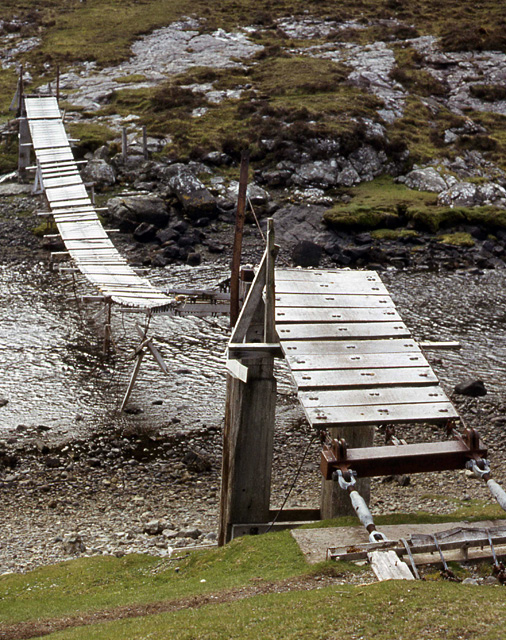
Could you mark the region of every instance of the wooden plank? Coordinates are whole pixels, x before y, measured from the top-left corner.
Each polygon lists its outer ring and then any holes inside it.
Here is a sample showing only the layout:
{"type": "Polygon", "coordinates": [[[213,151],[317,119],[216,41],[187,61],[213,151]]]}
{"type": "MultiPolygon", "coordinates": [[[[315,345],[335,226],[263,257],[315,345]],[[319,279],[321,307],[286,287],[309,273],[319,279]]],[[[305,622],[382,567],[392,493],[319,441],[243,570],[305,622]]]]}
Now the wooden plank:
{"type": "Polygon", "coordinates": [[[400,559],[394,551],[390,550],[386,551],[373,551],[367,554],[372,569],[379,581],[392,580],[414,580],[414,577],[406,563],[400,559]]]}
{"type": "Polygon", "coordinates": [[[305,371],[294,371],[293,376],[299,390],[300,389],[363,387],[388,386],[394,385],[399,386],[424,385],[433,385],[439,381],[430,367],[418,368],[378,369],[334,370],[309,372],[305,371]]]}
{"type": "Polygon", "coordinates": [[[324,270],[292,269],[276,269],[276,282],[286,281],[327,282],[353,281],[381,282],[380,278],[375,271],[365,271],[341,269],[339,270],[324,270]]]}
{"type": "Polygon", "coordinates": [[[305,324],[310,323],[338,323],[362,322],[366,323],[375,322],[400,322],[401,318],[395,308],[382,309],[366,308],[357,309],[329,308],[290,308],[286,307],[281,309],[276,308],[276,323],[301,323],[305,324]]]}
{"type": "Polygon", "coordinates": [[[318,324],[312,323],[308,321],[308,324],[283,324],[279,323],[277,326],[277,332],[284,350],[286,348],[285,341],[317,339],[320,340],[345,340],[363,338],[396,338],[411,337],[410,332],[402,322],[368,322],[340,324],[336,323],[318,324]]]}
{"type": "Polygon", "coordinates": [[[350,355],[346,354],[330,355],[287,356],[287,360],[292,370],[292,371],[301,370],[311,371],[335,369],[343,370],[348,369],[375,369],[409,367],[428,367],[429,363],[421,353],[406,354],[402,353],[378,353],[376,354],[356,354],[350,355]]]}
{"type": "Polygon", "coordinates": [[[368,389],[340,390],[316,390],[299,392],[298,396],[301,403],[306,409],[315,408],[327,409],[332,407],[353,406],[360,406],[431,403],[447,402],[448,399],[442,388],[438,386],[417,387],[392,387],[368,389]]]}
{"type": "Polygon", "coordinates": [[[369,340],[347,341],[343,340],[335,341],[326,340],[302,341],[290,341],[283,344],[283,350],[286,355],[315,355],[324,354],[328,355],[337,354],[353,354],[357,353],[361,354],[384,353],[421,353],[420,349],[414,340],[408,339],[396,340],[398,339],[386,339],[384,340],[369,340]]]}
{"type": "Polygon", "coordinates": [[[300,294],[277,294],[275,299],[277,308],[287,308],[291,307],[298,308],[325,308],[329,307],[334,308],[385,308],[394,307],[394,304],[390,296],[362,295],[358,294],[354,295],[326,294],[300,294]]]}
{"type": "Polygon", "coordinates": [[[334,281],[324,282],[306,281],[302,280],[298,281],[284,281],[276,282],[276,294],[339,294],[343,295],[347,294],[388,295],[387,289],[382,282],[369,281],[365,279],[349,279],[344,276],[334,281]]]}
{"type": "Polygon", "coordinates": [[[239,362],[239,360],[235,359],[228,359],[226,362],[226,368],[229,374],[234,378],[246,383],[248,382],[248,367],[239,362]]]}
{"type": "Polygon", "coordinates": [[[317,428],[323,428],[343,426],[356,426],[372,425],[384,423],[400,423],[443,422],[453,418],[459,418],[451,402],[438,402],[436,403],[404,404],[386,405],[356,406],[325,407],[315,408],[305,408],[306,414],[311,425],[317,428]]]}

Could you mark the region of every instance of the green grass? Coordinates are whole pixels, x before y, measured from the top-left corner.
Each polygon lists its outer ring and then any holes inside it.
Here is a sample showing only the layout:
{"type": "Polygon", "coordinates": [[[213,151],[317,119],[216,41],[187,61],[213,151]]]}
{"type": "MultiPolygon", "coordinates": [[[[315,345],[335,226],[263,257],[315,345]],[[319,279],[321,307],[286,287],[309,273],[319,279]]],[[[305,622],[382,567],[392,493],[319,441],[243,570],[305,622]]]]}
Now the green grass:
{"type": "MultiPolygon", "coordinates": [[[[491,45],[504,51],[504,19],[501,9],[501,3],[496,0],[483,0],[479,3],[468,0],[447,0],[443,3],[427,0],[411,3],[394,0],[343,0],[337,5],[333,0],[323,0],[309,4],[304,0],[283,0],[273,3],[268,0],[223,0],[218,3],[210,3],[205,0],[194,0],[191,6],[181,0],[88,0],[84,3],[74,0],[41,0],[38,4],[39,12],[34,12],[31,0],[5,0],[2,4],[3,17],[8,18],[14,15],[29,16],[35,21],[34,31],[42,30],[44,40],[39,53],[40,62],[74,62],[78,60],[96,59],[100,64],[116,64],[128,56],[130,43],[140,35],[189,14],[201,17],[207,30],[218,28],[233,29],[240,25],[257,24],[259,28],[272,28],[274,20],[287,15],[302,14],[308,10],[315,16],[339,20],[378,18],[396,18],[416,27],[419,33],[435,33],[444,37],[445,46],[460,49],[475,45],[478,49],[491,45]]],[[[398,28],[374,27],[369,34],[370,38],[389,38],[413,36],[413,30],[403,34],[398,28]]],[[[33,52],[29,57],[35,59],[33,52]]]]}
{"type": "Polygon", "coordinates": [[[180,561],[162,560],[148,556],[133,555],[122,558],[102,557],[76,560],[36,570],[26,575],[10,575],[0,577],[0,624],[66,615],[77,611],[84,612],[133,603],[143,603],[211,592],[247,585],[252,580],[277,580],[314,571],[306,563],[301,552],[288,531],[263,537],[250,537],[238,539],[223,548],[209,551],[195,552],[180,561]]]}
{"type": "Polygon", "coordinates": [[[340,138],[343,150],[352,151],[363,142],[365,132],[356,119],[361,116],[372,117],[382,104],[377,98],[347,84],[345,80],[347,73],[343,66],[331,62],[303,56],[282,55],[259,60],[256,66],[249,70],[217,70],[201,68],[193,69],[153,88],[116,91],[110,104],[100,111],[101,115],[117,113],[123,115],[138,114],[151,135],[169,135],[173,140],[166,151],[176,157],[196,157],[212,150],[222,150],[238,158],[241,150],[247,145],[251,148],[252,162],[274,163],[291,156],[294,146],[313,155],[310,140],[326,138],[340,138]],[[228,99],[217,105],[207,103],[203,95],[194,93],[183,86],[197,82],[213,82],[216,89],[236,88],[248,84],[251,88],[238,99],[228,99]],[[193,109],[207,107],[207,113],[198,118],[192,117],[193,109]],[[273,142],[268,151],[262,144],[265,138],[273,142]]]}
{"type": "Polygon", "coordinates": [[[339,585],[318,590],[264,595],[229,604],[208,605],[199,609],[188,610],[67,630],[46,636],[52,640],[62,639],[75,640],[131,640],[138,639],[217,640],[240,639],[291,640],[334,640],[341,637],[383,640],[417,640],[424,638],[499,640],[503,638],[506,619],[506,605],[503,588],[464,586],[453,583],[412,582],[396,581],[360,586],[339,585]]]}
{"type": "Polygon", "coordinates": [[[438,240],[440,243],[454,246],[471,247],[475,246],[475,241],[470,233],[464,232],[456,232],[454,233],[444,234],[439,237],[438,240]]]}
{"type": "MultiPolygon", "coordinates": [[[[324,221],[330,226],[336,229],[377,229],[374,236],[380,239],[392,239],[412,230],[397,229],[409,224],[419,230],[435,233],[441,229],[449,228],[462,224],[478,225],[491,230],[506,228],[506,211],[492,206],[472,207],[445,207],[437,205],[437,194],[412,190],[401,184],[396,184],[391,176],[383,176],[371,182],[363,183],[347,191],[352,198],[349,204],[338,203],[324,213],[324,221]]],[[[456,241],[470,242],[462,236],[457,236],[456,241]]]]}
{"type": "Polygon", "coordinates": [[[108,127],[102,124],[90,122],[81,122],[77,123],[71,123],[67,125],[67,129],[69,136],[79,141],[73,143],[74,152],[77,157],[82,157],[89,151],[93,152],[101,146],[114,139],[117,135],[108,127]]]}
{"type": "Polygon", "coordinates": [[[396,240],[404,238],[410,238],[419,236],[419,234],[416,230],[410,229],[376,229],[371,232],[371,236],[375,239],[380,240],[396,240]]]}
{"type": "MultiPolygon", "coordinates": [[[[132,555],[121,558],[109,557],[84,558],[38,569],[27,574],[14,574],[0,577],[0,625],[90,612],[125,605],[141,604],[223,591],[310,574],[317,575],[334,571],[343,576],[365,569],[347,563],[308,565],[290,533],[286,531],[273,534],[240,538],[222,548],[204,551],[195,551],[188,555],[182,550],[183,558],[161,559],[148,556],[132,555]]],[[[505,515],[497,505],[475,501],[455,501],[456,510],[453,514],[437,516],[425,513],[379,516],[375,520],[379,528],[387,524],[450,522],[465,519],[471,521],[500,518],[505,515]]],[[[304,528],[358,525],[356,518],[347,517],[315,523],[304,528]]]]}

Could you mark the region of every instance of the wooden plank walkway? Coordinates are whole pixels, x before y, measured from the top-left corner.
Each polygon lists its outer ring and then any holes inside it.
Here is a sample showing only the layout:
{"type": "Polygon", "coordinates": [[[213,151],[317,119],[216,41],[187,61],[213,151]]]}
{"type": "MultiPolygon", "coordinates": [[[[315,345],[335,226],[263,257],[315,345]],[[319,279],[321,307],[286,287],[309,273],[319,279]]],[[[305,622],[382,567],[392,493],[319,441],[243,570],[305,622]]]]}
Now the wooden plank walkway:
{"type": "Polygon", "coordinates": [[[87,279],[100,290],[105,297],[123,306],[141,308],[157,313],[170,313],[173,307],[173,299],[154,287],[146,278],[138,276],[116,249],[101,224],[94,206],[83,183],[68,140],[56,98],[51,96],[25,98],[26,113],[36,159],[39,179],[59,232],[72,260],[87,279]]]}
{"type": "Polygon", "coordinates": [[[440,385],[437,377],[402,321],[389,294],[376,272],[340,270],[330,271],[288,270],[276,270],[276,327],[282,348],[297,386],[299,399],[310,422],[316,428],[361,426],[409,422],[440,423],[459,417],[440,385]]]}

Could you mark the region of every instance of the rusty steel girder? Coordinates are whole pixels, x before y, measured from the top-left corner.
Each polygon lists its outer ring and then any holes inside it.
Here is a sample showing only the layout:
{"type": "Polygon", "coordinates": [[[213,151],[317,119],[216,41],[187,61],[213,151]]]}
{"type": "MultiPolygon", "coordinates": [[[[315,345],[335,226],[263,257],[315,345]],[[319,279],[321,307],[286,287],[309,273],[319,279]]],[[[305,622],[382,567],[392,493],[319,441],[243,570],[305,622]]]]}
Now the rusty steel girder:
{"type": "Polygon", "coordinates": [[[344,440],[332,440],[328,438],[324,441],[321,456],[321,471],[324,478],[330,480],[334,471],[340,470],[344,472],[350,470],[356,471],[358,477],[367,477],[408,474],[423,472],[463,469],[469,460],[483,458],[487,456],[487,451],[480,439],[475,429],[466,429],[462,435],[455,433],[454,440],[427,443],[411,444],[393,444],[386,446],[348,449],[344,440]]]}

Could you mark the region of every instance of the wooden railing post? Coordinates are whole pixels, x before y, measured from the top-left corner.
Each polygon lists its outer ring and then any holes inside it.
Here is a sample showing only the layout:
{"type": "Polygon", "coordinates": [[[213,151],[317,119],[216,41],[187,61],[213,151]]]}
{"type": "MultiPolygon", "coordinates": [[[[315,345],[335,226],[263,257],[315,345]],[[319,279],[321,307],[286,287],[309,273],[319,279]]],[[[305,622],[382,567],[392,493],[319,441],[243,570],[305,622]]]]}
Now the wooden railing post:
{"type": "Polygon", "coordinates": [[[268,343],[272,343],[276,341],[275,319],[275,244],[274,223],[271,217],[269,218],[267,228],[266,266],[265,305],[264,328],[264,342],[268,343]]]}
{"type": "Polygon", "coordinates": [[[240,177],[235,229],[232,260],[231,270],[230,293],[230,326],[234,327],[239,315],[239,277],[242,247],[242,242],[245,216],[249,163],[249,151],[243,151],[241,158],[240,177]]]}
{"type": "MultiPolygon", "coordinates": [[[[227,375],[227,393],[223,445],[222,479],[220,502],[220,520],[218,541],[221,546],[232,539],[234,524],[265,523],[269,521],[274,430],[277,384],[273,374],[274,359],[271,351],[248,354],[240,360],[231,360],[235,365],[235,375],[227,375]]],[[[274,244],[273,220],[269,224],[269,233],[267,247],[245,302],[237,319],[232,334],[231,343],[268,343],[275,341],[274,291],[274,264],[277,248],[274,244]],[[266,293],[264,302],[263,295],[264,288],[266,293]]],[[[233,367],[228,369],[234,373],[233,367]]]]}

